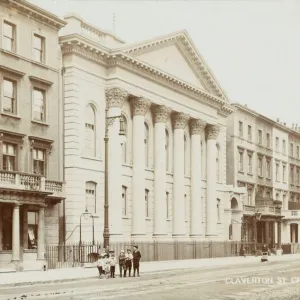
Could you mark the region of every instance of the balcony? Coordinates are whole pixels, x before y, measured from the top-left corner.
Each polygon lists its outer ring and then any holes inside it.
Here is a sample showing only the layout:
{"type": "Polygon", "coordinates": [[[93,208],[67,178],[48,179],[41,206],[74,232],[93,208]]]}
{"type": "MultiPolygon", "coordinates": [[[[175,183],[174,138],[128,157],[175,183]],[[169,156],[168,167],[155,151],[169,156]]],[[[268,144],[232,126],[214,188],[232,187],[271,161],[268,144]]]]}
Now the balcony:
{"type": "Polygon", "coordinates": [[[262,213],[262,215],[281,215],[281,208],[279,208],[273,205],[264,205],[258,204],[260,205],[252,206],[248,205],[244,205],[244,207],[243,211],[244,215],[253,215],[257,212],[262,213]]]}
{"type": "Polygon", "coordinates": [[[57,181],[49,180],[42,176],[38,175],[18,172],[4,171],[0,171],[0,189],[20,190],[45,193],[49,195],[46,196],[50,199],[61,199],[65,197],[64,186],[63,182],[57,181]]]}

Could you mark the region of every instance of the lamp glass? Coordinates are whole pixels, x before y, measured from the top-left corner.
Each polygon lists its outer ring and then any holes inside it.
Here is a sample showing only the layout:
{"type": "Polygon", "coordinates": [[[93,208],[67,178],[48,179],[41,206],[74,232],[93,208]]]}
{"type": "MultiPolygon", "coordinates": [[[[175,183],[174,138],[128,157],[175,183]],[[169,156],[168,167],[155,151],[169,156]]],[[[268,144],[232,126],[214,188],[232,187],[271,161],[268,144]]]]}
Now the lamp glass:
{"type": "Polygon", "coordinates": [[[86,207],[84,214],[83,212],[84,218],[86,220],[88,220],[89,216],[88,210],[86,207]]]}

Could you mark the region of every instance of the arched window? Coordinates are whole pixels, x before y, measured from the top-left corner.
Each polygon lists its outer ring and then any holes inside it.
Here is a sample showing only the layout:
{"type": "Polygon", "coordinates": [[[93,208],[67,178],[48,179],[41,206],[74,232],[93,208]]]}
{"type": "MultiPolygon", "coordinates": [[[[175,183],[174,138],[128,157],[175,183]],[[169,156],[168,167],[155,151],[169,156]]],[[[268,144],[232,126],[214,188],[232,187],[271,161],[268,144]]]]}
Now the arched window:
{"type": "Polygon", "coordinates": [[[184,137],[184,174],[187,175],[188,175],[188,147],[187,138],[185,134],[184,137]]]}
{"type": "Polygon", "coordinates": [[[148,123],[144,123],[144,146],[145,150],[144,148],[145,154],[145,167],[148,168],[149,166],[149,128],[147,124],[148,123]]]}
{"type": "Polygon", "coordinates": [[[90,182],[86,182],[86,190],[85,195],[86,205],[85,205],[88,212],[93,213],[91,214],[96,213],[96,183],[94,182],[88,181],[90,182]]]}
{"type": "Polygon", "coordinates": [[[220,204],[221,206],[220,200],[221,199],[217,199],[217,219],[219,224],[221,221],[221,207],[220,204]]]}
{"type": "Polygon", "coordinates": [[[128,137],[127,132],[128,134],[128,125],[126,117],[123,115],[122,115],[124,122],[124,129],[126,138],[122,145],[121,144],[122,150],[122,163],[126,163],[127,161],[127,145],[125,144],[129,141],[127,141],[128,137]]]}
{"type": "Polygon", "coordinates": [[[220,148],[218,144],[216,146],[216,178],[217,182],[220,182],[221,179],[220,176],[221,178],[220,173],[220,148]]]}
{"type": "Polygon", "coordinates": [[[96,124],[95,111],[91,105],[88,105],[85,109],[85,138],[84,151],[84,155],[92,157],[96,156],[96,124]]]}
{"type": "Polygon", "coordinates": [[[123,216],[127,216],[127,188],[126,186],[122,186],[122,212],[123,216]]]}
{"type": "Polygon", "coordinates": [[[168,173],[169,169],[169,150],[170,152],[169,147],[169,134],[167,128],[165,131],[165,156],[166,170],[168,173]]]}

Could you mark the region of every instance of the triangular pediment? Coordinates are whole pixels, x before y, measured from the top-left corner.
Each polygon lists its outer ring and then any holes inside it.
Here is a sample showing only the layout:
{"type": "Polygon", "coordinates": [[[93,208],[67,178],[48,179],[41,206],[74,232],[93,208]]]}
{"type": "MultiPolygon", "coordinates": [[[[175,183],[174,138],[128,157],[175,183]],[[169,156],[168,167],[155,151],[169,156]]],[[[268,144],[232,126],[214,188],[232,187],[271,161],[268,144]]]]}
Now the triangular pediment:
{"type": "Polygon", "coordinates": [[[129,46],[123,47],[122,51],[141,61],[158,69],[163,72],[200,89],[228,101],[226,96],[201,56],[196,49],[191,39],[185,30],[167,36],[161,37],[129,46]]]}

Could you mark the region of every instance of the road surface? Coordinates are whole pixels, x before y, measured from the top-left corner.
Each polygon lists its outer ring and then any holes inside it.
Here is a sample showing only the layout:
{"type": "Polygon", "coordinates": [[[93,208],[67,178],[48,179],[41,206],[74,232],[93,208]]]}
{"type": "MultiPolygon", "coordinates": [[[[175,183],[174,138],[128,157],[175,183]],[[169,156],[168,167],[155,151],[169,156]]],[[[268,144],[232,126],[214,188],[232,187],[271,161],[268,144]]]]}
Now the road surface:
{"type": "Polygon", "coordinates": [[[29,300],[33,299],[38,300],[54,299],[65,300],[78,300],[82,299],[95,300],[102,300],[106,299],[119,300],[148,300],[158,299],[169,300],[173,299],[180,300],[196,299],[207,300],[217,300],[221,299],[228,300],[240,300],[244,299],[251,300],[296,300],[300,299],[300,262],[270,262],[260,263],[258,257],[258,263],[251,265],[243,265],[227,267],[223,267],[176,270],[154,273],[150,274],[144,273],[139,277],[107,279],[100,279],[96,277],[88,280],[83,280],[69,283],[51,284],[37,284],[29,286],[11,288],[0,288],[0,300],[17,300],[24,299],[29,300]]]}

